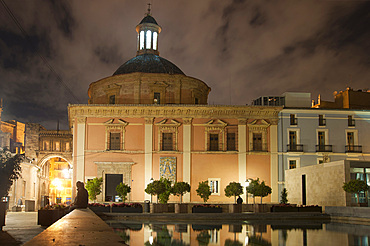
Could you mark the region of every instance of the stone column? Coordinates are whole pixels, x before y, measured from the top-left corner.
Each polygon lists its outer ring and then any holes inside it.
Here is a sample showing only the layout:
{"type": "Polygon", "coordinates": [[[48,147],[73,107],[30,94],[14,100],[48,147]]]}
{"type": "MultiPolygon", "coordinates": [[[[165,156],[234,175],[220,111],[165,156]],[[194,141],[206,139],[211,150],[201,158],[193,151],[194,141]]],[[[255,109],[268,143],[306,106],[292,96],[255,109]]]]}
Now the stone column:
{"type": "MultiPolygon", "coordinates": [[[[183,121],[183,181],[188,183],[191,184],[191,128],[192,118],[184,118],[183,121]]],[[[191,198],[190,193],[186,193],[183,197],[183,202],[190,202],[191,198]]]]}
{"type": "MultiPolygon", "coordinates": [[[[150,182],[150,179],[153,178],[153,169],[152,164],[153,156],[152,158],[153,146],[153,124],[154,118],[145,118],[145,148],[144,146],[145,152],[145,185],[145,189],[150,182]]],[[[151,196],[149,194],[145,193],[145,200],[150,200],[151,196]]]]}
{"type": "MultiPolygon", "coordinates": [[[[77,118],[77,126],[75,127],[73,137],[76,138],[76,150],[75,152],[76,156],[75,161],[76,159],[76,171],[75,169],[76,174],[76,178],[75,182],[80,181],[84,182],[85,174],[85,155],[84,157],[85,149],[85,142],[86,132],[85,134],[86,128],[86,118],[84,117],[81,117],[77,118]]],[[[75,185],[74,183],[73,186],[75,185]]]]}
{"type": "MultiPolygon", "coordinates": [[[[246,157],[247,145],[247,130],[246,126],[247,120],[245,119],[239,119],[238,122],[238,168],[239,178],[239,182],[244,188],[246,177],[246,169],[247,161],[246,157]]],[[[243,200],[246,201],[247,199],[246,194],[244,189],[244,191],[243,200]]]]}
{"type": "Polygon", "coordinates": [[[270,149],[271,155],[270,159],[271,183],[272,192],[271,197],[271,202],[279,202],[278,181],[278,139],[277,134],[278,136],[277,128],[278,120],[273,120],[271,120],[270,131],[270,149]]]}

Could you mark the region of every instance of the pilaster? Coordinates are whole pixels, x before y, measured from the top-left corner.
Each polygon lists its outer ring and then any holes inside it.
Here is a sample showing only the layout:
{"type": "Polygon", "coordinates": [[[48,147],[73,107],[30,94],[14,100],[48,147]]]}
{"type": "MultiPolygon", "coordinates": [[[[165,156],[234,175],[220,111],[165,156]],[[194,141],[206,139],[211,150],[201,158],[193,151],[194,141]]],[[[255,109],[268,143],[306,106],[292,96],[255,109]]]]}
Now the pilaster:
{"type": "MultiPolygon", "coordinates": [[[[245,119],[239,119],[238,122],[238,164],[239,182],[243,187],[244,185],[247,177],[246,176],[246,169],[247,161],[246,157],[247,145],[246,139],[247,141],[247,134],[246,136],[247,131],[246,126],[247,120],[245,119]]],[[[244,193],[243,198],[244,202],[248,198],[246,197],[246,193],[244,193]]]]}
{"type": "MultiPolygon", "coordinates": [[[[191,181],[191,128],[192,118],[184,118],[183,121],[183,181],[189,183],[190,185],[191,181]]],[[[186,202],[190,202],[190,193],[186,193],[183,197],[183,201],[186,202]]]]}
{"type": "MultiPolygon", "coordinates": [[[[151,118],[145,118],[145,169],[145,189],[149,183],[151,178],[153,178],[153,168],[152,166],[153,158],[152,154],[153,150],[153,124],[154,118],[149,117],[151,118]]],[[[150,200],[151,196],[149,194],[145,193],[145,200],[150,200]]]]}

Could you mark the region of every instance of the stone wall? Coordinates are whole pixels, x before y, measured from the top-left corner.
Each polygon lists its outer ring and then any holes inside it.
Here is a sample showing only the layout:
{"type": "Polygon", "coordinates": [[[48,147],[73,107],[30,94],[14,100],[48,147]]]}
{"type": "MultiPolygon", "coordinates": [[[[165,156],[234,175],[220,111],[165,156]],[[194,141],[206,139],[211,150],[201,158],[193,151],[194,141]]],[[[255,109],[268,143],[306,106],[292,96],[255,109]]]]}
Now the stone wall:
{"type": "Polygon", "coordinates": [[[322,164],[287,170],[285,172],[285,186],[288,192],[288,202],[294,204],[302,204],[302,175],[306,175],[306,204],[309,205],[332,206],[346,206],[346,195],[342,187],[346,179],[345,176],[345,161],[337,161],[339,162],[334,162],[322,164]]]}

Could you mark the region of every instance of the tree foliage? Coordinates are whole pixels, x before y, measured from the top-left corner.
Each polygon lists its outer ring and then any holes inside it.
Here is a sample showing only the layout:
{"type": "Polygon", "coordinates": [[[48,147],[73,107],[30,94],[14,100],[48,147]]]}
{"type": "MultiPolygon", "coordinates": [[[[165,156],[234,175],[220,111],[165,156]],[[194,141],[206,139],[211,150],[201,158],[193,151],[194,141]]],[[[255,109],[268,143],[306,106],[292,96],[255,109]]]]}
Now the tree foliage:
{"type": "Polygon", "coordinates": [[[87,181],[86,186],[86,190],[88,191],[90,200],[96,201],[97,195],[101,194],[102,188],[102,186],[103,178],[95,178],[91,180],[89,180],[87,181]]]}
{"type": "Polygon", "coordinates": [[[8,192],[13,183],[13,181],[21,177],[21,163],[24,158],[24,155],[17,154],[15,155],[8,151],[8,150],[0,148],[0,198],[2,197],[6,197],[8,194],[8,192]]]}
{"type": "Polygon", "coordinates": [[[191,187],[190,186],[187,182],[176,182],[172,188],[173,194],[177,196],[180,196],[180,203],[182,203],[182,197],[185,193],[190,192],[191,187]]]}
{"type": "Polygon", "coordinates": [[[127,198],[127,194],[131,192],[131,187],[128,185],[122,182],[118,185],[117,184],[116,190],[118,195],[123,201],[124,202],[125,202],[127,198]]]}
{"type": "Polygon", "coordinates": [[[259,178],[258,178],[255,180],[252,179],[249,186],[247,187],[247,191],[251,194],[253,195],[254,202],[255,204],[255,198],[256,196],[260,196],[261,198],[261,204],[262,202],[262,198],[272,193],[272,188],[265,184],[265,181],[260,182],[259,178]]]}
{"type": "Polygon", "coordinates": [[[236,204],[236,196],[242,195],[243,193],[243,188],[241,184],[237,182],[230,182],[226,187],[224,190],[225,192],[225,196],[229,197],[234,196],[234,201],[236,204]]]}
{"type": "Polygon", "coordinates": [[[159,179],[161,180],[156,180],[148,184],[145,190],[146,193],[152,195],[156,195],[157,197],[157,204],[159,199],[160,204],[161,203],[167,203],[169,199],[169,197],[172,192],[171,181],[167,179],[163,178],[159,179]]]}
{"type": "Polygon", "coordinates": [[[283,204],[288,204],[288,200],[287,197],[288,193],[286,188],[283,188],[282,192],[281,193],[281,198],[280,203],[283,204]]]}
{"type": "Polygon", "coordinates": [[[208,181],[202,181],[204,182],[199,182],[198,189],[196,191],[198,196],[199,196],[204,200],[202,201],[207,202],[209,198],[210,194],[211,196],[210,186],[208,185],[208,181]]]}
{"type": "Polygon", "coordinates": [[[359,196],[360,192],[366,191],[370,188],[369,187],[364,180],[357,179],[353,180],[348,181],[350,182],[344,183],[342,187],[344,191],[349,193],[353,193],[357,195],[357,201],[359,204],[359,196]]]}

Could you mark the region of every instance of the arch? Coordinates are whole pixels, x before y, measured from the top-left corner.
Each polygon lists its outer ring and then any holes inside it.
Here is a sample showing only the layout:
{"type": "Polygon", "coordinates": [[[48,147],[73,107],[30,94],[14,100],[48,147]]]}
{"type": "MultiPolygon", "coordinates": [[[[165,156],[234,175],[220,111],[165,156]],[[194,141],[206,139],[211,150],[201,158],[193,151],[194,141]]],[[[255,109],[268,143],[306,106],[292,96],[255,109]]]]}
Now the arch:
{"type": "Polygon", "coordinates": [[[48,154],[44,156],[38,161],[37,166],[40,168],[42,168],[45,163],[49,160],[53,158],[61,158],[65,160],[69,165],[72,169],[73,168],[72,157],[72,155],[68,156],[66,156],[61,154],[51,153],[53,154],[48,154]]]}

